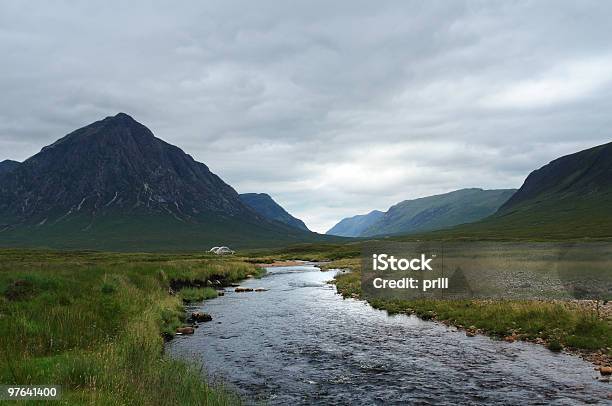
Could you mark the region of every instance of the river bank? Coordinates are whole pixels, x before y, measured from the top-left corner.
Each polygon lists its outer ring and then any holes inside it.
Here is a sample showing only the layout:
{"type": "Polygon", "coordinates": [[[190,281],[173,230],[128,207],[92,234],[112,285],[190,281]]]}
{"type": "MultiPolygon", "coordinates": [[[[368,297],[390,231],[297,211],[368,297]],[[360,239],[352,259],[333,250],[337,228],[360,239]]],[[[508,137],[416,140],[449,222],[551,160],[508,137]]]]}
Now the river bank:
{"type": "Polygon", "coordinates": [[[185,324],[185,301],[198,300],[211,296],[210,282],[217,281],[223,285],[229,285],[261,271],[256,266],[229,258],[215,258],[204,255],[174,254],[128,254],[10,250],[0,250],[0,383],[17,385],[43,385],[52,383],[62,387],[62,404],[225,405],[241,404],[240,398],[222,385],[211,385],[203,379],[197,363],[170,358],[164,352],[164,338],[174,337],[178,329],[185,324]]]}
{"type": "MultiPolygon", "coordinates": [[[[612,303],[597,306],[591,301],[554,302],[516,301],[434,301],[430,300],[410,301],[372,299],[367,301],[373,308],[384,310],[389,314],[411,314],[426,320],[434,320],[446,325],[453,326],[463,330],[467,336],[484,335],[510,343],[517,341],[523,341],[545,346],[550,350],[556,352],[564,351],[581,357],[593,363],[596,368],[605,367],[612,367],[612,303]]],[[[343,297],[362,300],[361,283],[358,259],[344,259],[321,264],[323,270],[340,269],[348,272],[339,273],[333,281],[338,291],[343,297]]]]}
{"type": "Polygon", "coordinates": [[[593,379],[599,375],[587,361],[562,353],[553,353],[543,347],[520,341],[510,344],[482,336],[468,337],[458,329],[405,314],[390,315],[361,301],[343,299],[328,282],[337,271],[322,271],[313,264],[303,264],[298,266],[270,267],[262,278],[242,280],[240,287],[254,291],[237,292],[235,287],[226,287],[224,296],[188,306],[188,312],[207,312],[214,320],[196,330],[193,335],[178,337],[167,344],[167,353],[176,358],[203,362],[207,368],[203,372],[209,382],[222,381],[242,396],[246,403],[275,405],[417,403],[492,404],[606,403],[610,385],[593,379]],[[266,289],[259,293],[254,292],[257,287],[266,289]]]}

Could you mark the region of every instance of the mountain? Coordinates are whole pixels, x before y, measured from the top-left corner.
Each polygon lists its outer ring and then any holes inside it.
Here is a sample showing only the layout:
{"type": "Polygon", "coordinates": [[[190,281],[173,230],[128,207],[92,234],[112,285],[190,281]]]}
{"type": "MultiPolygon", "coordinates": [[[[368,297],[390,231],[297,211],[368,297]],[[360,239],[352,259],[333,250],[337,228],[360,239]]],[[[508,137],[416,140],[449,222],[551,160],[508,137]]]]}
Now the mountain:
{"type": "Polygon", "coordinates": [[[612,142],[558,158],[528,175],[520,189],[493,215],[479,222],[459,227],[449,231],[449,235],[480,238],[487,237],[539,238],[544,239],[559,238],[612,237],[612,142]]]}
{"type": "Polygon", "coordinates": [[[331,229],[327,234],[340,235],[349,235],[355,237],[368,237],[382,235],[409,234],[448,228],[460,224],[474,222],[492,214],[513,195],[516,189],[485,190],[477,188],[469,188],[443,194],[403,201],[393,206],[385,213],[375,211],[365,216],[357,216],[343,220],[331,229]]]}
{"type": "Polygon", "coordinates": [[[448,228],[460,224],[473,222],[491,215],[515,193],[516,189],[485,190],[476,188],[463,189],[443,194],[403,201],[391,207],[380,220],[362,232],[362,236],[370,236],[388,234],[407,234],[448,228]]]}
{"type": "Polygon", "coordinates": [[[282,207],[267,194],[263,193],[247,193],[238,195],[242,202],[261,215],[268,219],[277,221],[293,227],[307,231],[309,231],[307,227],[303,221],[292,216],[282,207]]]}
{"type": "Polygon", "coordinates": [[[359,237],[364,231],[382,218],[385,213],[377,210],[374,210],[365,215],[358,215],[343,219],[329,230],[325,234],[348,237],[359,237]]]}
{"type": "Polygon", "coordinates": [[[498,214],[503,215],[522,211],[550,203],[558,204],[586,199],[590,200],[594,197],[608,196],[612,191],[612,142],[556,159],[539,169],[529,174],[521,188],[501,207],[498,214]]]}
{"type": "Polygon", "coordinates": [[[1,162],[0,163],[0,177],[7,173],[11,172],[13,170],[20,165],[20,163],[16,161],[10,160],[5,160],[1,162]]]}
{"type": "Polygon", "coordinates": [[[316,240],[319,236],[266,218],[245,205],[235,190],[210,171],[206,165],[196,161],[180,149],[155,137],[149,129],[126,114],[119,113],[72,132],[25,161],[0,179],[0,245],[19,246],[44,246],[64,248],[137,249],[204,249],[211,245],[250,246],[276,245],[288,242],[316,240]]]}

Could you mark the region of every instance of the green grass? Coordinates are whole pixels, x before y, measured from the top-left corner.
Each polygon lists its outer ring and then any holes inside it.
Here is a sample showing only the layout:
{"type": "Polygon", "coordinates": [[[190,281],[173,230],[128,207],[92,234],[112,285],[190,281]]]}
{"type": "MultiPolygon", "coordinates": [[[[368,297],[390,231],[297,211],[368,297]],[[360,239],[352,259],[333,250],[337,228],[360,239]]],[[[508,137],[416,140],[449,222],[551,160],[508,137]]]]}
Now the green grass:
{"type": "MultiPolygon", "coordinates": [[[[43,226],[32,224],[9,229],[0,233],[0,247],[11,248],[57,249],[62,250],[89,249],[126,252],[143,251],[161,251],[168,252],[205,251],[214,246],[225,245],[235,249],[250,249],[266,247],[282,247],[290,244],[310,242],[331,242],[346,241],[341,237],[322,235],[297,229],[281,224],[274,224],[266,222],[256,223],[246,219],[208,215],[202,215],[190,221],[180,221],[169,215],[126,215],[122,212],[98,217],[90,226],[91,217],[75,215],[56,223],[50,222],[43,226]]],[[[12,224],[13,220],[0,217],[0,224],[12,224]]]]}
{"type": "Polygon", "coordinates": [[[290,245],[284,248],[260,250],[253,250],[244,252],[244,255],[248,256],[248,260],[253,263],[262,262],[269,263],[275,260],[289,260],[296,259],[310,261],[330,261],[345,258],[355,258],[361,256],[361,245],[358,241],[348,243],[307,243],[290,245]]]}
{"type": "MultiPolygon", "coordinates": [[[[551,350],[558,350],[559,346],[591,351],[602,350],[607,351],[612,355],[608,349],[612,347],[612,321],[598,318],[594,312],[580,308],[570,303],[530,301],[488,301],[394,300],[372,299],[368,301],[374,308],[385,310],[390,314],[414,314],[424,319],[435,319],[453,325],[466,328],[473,327],[488,335],[502,337],[514,335],[523,340],[535,340],[539,338],[545,341],[551,350]]],[[[335,283],[339,292],[345,297],[359,297],[361,293],[361,282],[358,261],[352,261],[354,272],[336,275],[335,283]]],[[[337,267],[334,262],[326,267],[337,267]]],[[[338,265],[347,265],[341,261],[338,265]]]]}
{"type": "Polygon", "coordinates": [[[525,202],[506,212],[495,214],[477,222],[461,225],[443,230],[393,237],[399,240],[425,239],[476,240],[531,240],[544,241],[589,239],[594,240],[612,240],[612,218],[609,214],[612,198],[612,194],[604,194],[568,199],[552,199],[534,202],[525,202]]]}
{"type": "Polygon", "coordinates": [[[216,290],[210,287],[198,288],[191,287],[187,287],[180,290],[179,294],[183,302],[197,302],[214,298],[218,296],[218,294],[216,290]]]}
{"type": "Polygon", "coordinates": [[[219,279],[229,282],[260,272],[255,266],[227,258],[211,258],[193,255],[135,254],[105,254],[86,252],[64,252],[0,250],[0,381],[4,384],[56,384],[64,386],[62,404],[227,405],[241,402],[236,396],[220,387],[211,387],[205,381],[199,367],[163,356],[163,333],[170,335],[183,323],[184,311],[181,301],[185,296],[198,301],[212,296],[212,288],[184,289],[175,295],[170,295],[172,283],[219,279]]]}

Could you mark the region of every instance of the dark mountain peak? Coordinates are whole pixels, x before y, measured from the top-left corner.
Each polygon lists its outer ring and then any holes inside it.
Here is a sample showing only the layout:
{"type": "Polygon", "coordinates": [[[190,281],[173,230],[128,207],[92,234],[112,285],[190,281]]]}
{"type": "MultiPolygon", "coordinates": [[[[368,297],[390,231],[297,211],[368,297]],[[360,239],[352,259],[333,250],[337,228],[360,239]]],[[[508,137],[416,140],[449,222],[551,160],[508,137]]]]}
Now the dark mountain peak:
{"type": "Polygon", "coordinates": [[[119,113],[76,130],[47,147],[4,176],[0,185],[0,212],[18,222],[62,221],[74,216],[86,216],[89,223],[102,215],[115,211],[127,214],[140,214],[161,213],[183,221],[188,221],[205,213],[222,213],[226,215],[249,215],[249,210],[242,203],[233,189],[214,174],[203,164],[195,161],[180,149],[155,137],[149,129],[124,113],[119,113]]]}
{"type": "Polygon", "coordinates": [[[142,124],[129,115],[120,111],[119,113],[114,116],[109,116],[98,122],[91,124],[94,125],[100,123],[102,128],[116,127],[121,128],[147,128],[142,124]]]}
{"type": "Polygon", "coordinates": [[[7,159],[0,162],[0,166],[10,166],[15,167],[19,165],[20,163],[20,162],[8,159],[7,159]]]}
{"type": "Polygon", "coordinates": [[[105,118],[78,129],[61,138],[52,144],[43,148],[41,152],[62,146],[62,147],[78,143],[83,143],[93,145],[97,143],[99,147],[103,146],[117,148],[123,145],[134,143],[138,144],[147,143],[163,142],[155,137],[151,131],[145,126],[135,120],[130,116],[124,113],[119,113],[114,116],[109,116],[105,118]]]}
{"type": "Polygon", "coordinates": [[[561,157],[554,160],[540,168],[530,173],[521,187],[500,209],[499,213],[505,213],[519,206],[551,200],[557,201],[603,193],[608,194],[612,193],[612,142],[611,142],[561,157]]]}
{"type": "Polygon", "coordinates": [[[1,162],[0,163],[0,176],[1,176],[10,172],[11,172],[20,165],[20,162],[8,159],[1,162]]]}
{"type": "Polygon", "coordinates": [[[302,220],[295,218],[290,214],[281,206],[277,202],[273,200],[271,196],[265,193],[247,193],[243,194],[240,194],[241,201],[256,212],[268,219],[280,222],[293,227],[306,231],[309,230],[302,220]]]}
{"type": "MultiPolygon", "coordinates": [[[[247,206],[234,189],[209,170],[207,166],[195,160],[180,149],[158,138],[146,127],[123,112],[77,129],[39,152],[0,177],[0,241],[26,241],[25,245],[36,245],[68,247],[112,247],[116,249],[155,247],[182,249],[201,249],[216,245],[231,245],[241,241],[253,244],[275,244],[279,242],[312,240],[315,234],[274,221],[247,206]]],[[[271,198],[264,194],[263,200],[273,203],[271,198]]]]}
{"type": "Polygon", "coordinates": [[[132,122],[136,122],[131,116],[125,113],[121,112],[119,112],[114,116],[110,116],[105,118],[105,120],[125,121],[132,122]]]}

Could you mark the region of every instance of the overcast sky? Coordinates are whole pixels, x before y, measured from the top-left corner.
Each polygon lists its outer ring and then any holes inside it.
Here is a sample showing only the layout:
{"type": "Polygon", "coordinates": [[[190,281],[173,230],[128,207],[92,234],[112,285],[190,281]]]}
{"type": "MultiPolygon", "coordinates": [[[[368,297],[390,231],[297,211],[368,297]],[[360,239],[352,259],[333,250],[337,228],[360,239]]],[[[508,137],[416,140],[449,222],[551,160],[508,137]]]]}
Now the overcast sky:
{"type": "Polygon", "coordinates": [[[266,192],[315,231],[324,232],[343,217],[389,207],[398,201],[469,187],[498,188],[519,187],[529,172],[564,154],[612,140],[612,2],[426,1],[276,1],[161,2],[61,1],[1,1],[0,8],[0,159],[24,160],[66,133],[121,110],[147,126],[159,137],[179,147],[206,164],[239,192],[266,192]]]}

